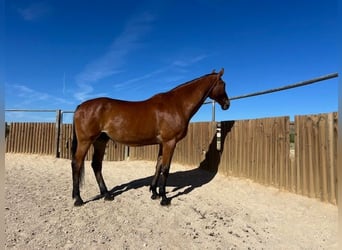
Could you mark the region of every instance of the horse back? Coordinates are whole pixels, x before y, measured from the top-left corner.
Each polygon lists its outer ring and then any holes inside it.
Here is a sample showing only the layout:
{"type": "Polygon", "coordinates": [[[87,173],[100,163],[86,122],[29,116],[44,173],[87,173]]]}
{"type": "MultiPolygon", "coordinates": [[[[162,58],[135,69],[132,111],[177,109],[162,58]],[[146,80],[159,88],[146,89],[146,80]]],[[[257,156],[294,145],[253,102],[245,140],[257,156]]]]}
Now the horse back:
{"type": "Polygon", "coordinates": [[[99,136],[103,131],[113,140],[117,142],[129,145],[143,145],[159,143],[156,110],[152,108],[148,102],[134,102],[124,101],[107,98],[96,98],[82,103],[75,112],[74,119],[76,129],[78,133],[78,137],[83,137],[86,139],[93,140],[99,136]]]}

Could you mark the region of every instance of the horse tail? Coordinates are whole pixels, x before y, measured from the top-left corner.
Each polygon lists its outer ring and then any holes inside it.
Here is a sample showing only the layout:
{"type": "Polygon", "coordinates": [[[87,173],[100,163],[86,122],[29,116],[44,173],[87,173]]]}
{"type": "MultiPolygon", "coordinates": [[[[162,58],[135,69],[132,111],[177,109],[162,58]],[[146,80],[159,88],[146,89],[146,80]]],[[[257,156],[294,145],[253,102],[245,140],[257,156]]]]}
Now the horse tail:
{"type": "MultiPolygon", "coordinates": [[[[72,134],[73,132],[72,144],[71,148],[72,160],[74,163],[75,157],[75,156],[77,149],[78,142],[76,133],[75,124],[75,118],[73,119],[73,123],[72,125],[73,129],[72,134]]],[[[84,184],[84,171],[85,173],[84,166],[84,162],[82,162],[82,165],[80,167],[80,171],[79,180],[80,186],[83,186],[84,184]]],[[[75,111],[76,112],[80,105],[78,105],[75,111]]]]}
{"type": "MultiPolygon", "coordinates": [[[[72,158],[74,158],[77,148],[77,138],[75,128],[75,118],[73,118],[73,123],[72,125],[73,129],[72,133],[73,133],[72,143],[71,150],[72,158]]],[[[78,106],[75,112],[76,112],[79,106],[78,106]]]]}

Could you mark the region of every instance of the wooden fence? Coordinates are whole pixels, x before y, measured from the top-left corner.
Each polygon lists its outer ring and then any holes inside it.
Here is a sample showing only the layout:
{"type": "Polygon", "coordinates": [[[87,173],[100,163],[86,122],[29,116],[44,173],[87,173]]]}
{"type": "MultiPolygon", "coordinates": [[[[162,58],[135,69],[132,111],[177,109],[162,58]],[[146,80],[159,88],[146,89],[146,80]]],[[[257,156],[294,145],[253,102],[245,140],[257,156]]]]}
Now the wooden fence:
{"type": "Polygon", "coordinates": [[[236,121],[233,126],[230,133],[225,136],[225,149],[222,154],[221,162],[219,170],[226,175],[250,178],[262,184],[276,186],[283,189],[286,185],[287,168],[289,160],[290,150],[289,117],[278,117],[276,118],[271,118],[250,120],[236,121]]]}
{"type": "Polygon", "coordinates": [[[56,123],[12,123],[9,127],[8,135],[6,137],[6,152],[13,153],[26,153],[33,154],[37,153],[41,154],[54,155],[56,151],[56,123]]]}
{"type": "MultiPolygon", "coordinates": [[[[9,126],[9,131],[6,137],[6,152],[11,153],[23,153],[38,154],[57,155],[62,158],[71,159],[72,128],[72,124],[63,124],[60,129],[61,130],[56,129],[56,123],[11,123],[9,126]],[[57,131],[61,132],[58,138],[57,136],[57,131]]],[[[105,160],[112,161],[125,160],[125,146],[110,141],[107,145],[105,160]]],[[[91,160],[93,150],[91,147],[85,160],[91,160]]]]}
{"type": "MultiPolygon", "coordinates": [[[[268,185],[299,194],[336,204],[337,194],[337,113],[315,115],[296,116],[294,124],[294,146],[290,148],[290,124],[289,117],[283,117],[221,122],[221,149],[217,151],[217,142],[216,123],[210,122],[190,123],[187,136],[178,144],[172,161],[182,164],[201,167],[215,173],[219,172],[225,175],[248,178],[264,185],[268,185]]],[[[12,123],[6,142],[6,152],[49,154],[54,155],[57,150],[60,157],[70,159],[70,152],[72,133],[72,124],[63,124],[60,130],[60,138],[56,140],[56,127],[54,123],[12,123]]],[[[155,161],[158,153],[158,146],[132,147],[130,148],[110,142],[107,146],[105,160],[123,160],[127,158],[134,160],[150,160],[155,161]]],[[[91,151],[86,158],[91,160],[91,151]]]]}
{"type": "Polygon", "coordinates": [[[295,116],[295,131],[296,135],[295,142],[295,159],[291,171],[291,181],[292,185],[291,190],[306,196],[319,198],[324,201],[328,201],[336,204],[337,190],[337,142],[338,120],[337,113],[328,113],[330,114],[325,114],[306,116],[295,116]]]}

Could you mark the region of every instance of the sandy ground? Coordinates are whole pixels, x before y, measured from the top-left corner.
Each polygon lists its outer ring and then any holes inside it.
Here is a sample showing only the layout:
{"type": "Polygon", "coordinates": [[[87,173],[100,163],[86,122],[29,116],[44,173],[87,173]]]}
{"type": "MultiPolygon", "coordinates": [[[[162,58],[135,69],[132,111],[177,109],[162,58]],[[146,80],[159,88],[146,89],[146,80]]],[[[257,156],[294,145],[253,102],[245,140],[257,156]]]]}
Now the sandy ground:
{"type": "Polygon", "coordinates": [[[103,172],[106,183],[115,195],[115,199],[111,202],[93,198],[98,194],[98,188],[89,162],[86,163],[85,185],[81,191],[82,198],[88,203],[81,207],[74,207],[71,197],[71,169],[69,160],[55,158],[48,156],[13,154],[6,154],[5,199],[5,227],[6,247],[16,249],[337,249],[338,210],[336,206],[297,195],[279,191],[273,188],[262,186],[251,181],[225,177],[218,174],[214,176],[205,171],[173,164],[167,188],[168,197],[172,198],[170,207],[161,207],[158,201],[150,200],[149,185],[154,169],[154,162],[140,161],[105,162],[103,172]]]}

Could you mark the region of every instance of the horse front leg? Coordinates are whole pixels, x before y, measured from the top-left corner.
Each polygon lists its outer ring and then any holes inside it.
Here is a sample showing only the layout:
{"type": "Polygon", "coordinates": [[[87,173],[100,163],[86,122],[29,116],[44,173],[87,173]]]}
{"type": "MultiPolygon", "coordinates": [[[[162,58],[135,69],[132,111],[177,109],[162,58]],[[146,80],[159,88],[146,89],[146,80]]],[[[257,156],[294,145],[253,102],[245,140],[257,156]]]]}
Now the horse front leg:
{"type": "Polygon", "coordinates": [[[176,144],[177,143],[173,140],[165,144],[163,147],[162,163],[160,175],[159,191],[159,195],[160,195],[162,199],[160,203],[163,206],[169,205],[171,201],[171,200],[166,197],[166,187],[167,179],[169,174],[170,166],[176,144]]]}
{"type": "Polygon", "coordinates": [[[157,160],[156,167],[155,175],[154,175],[150,188],[151,193],[152,191],[151,199],[153,199],[154,200],[159,198],[160,197],[158,193],[157,192],[157,186],[161,170],[162,160],[162,144],[160,144],[159,149],[157,160]]]}

